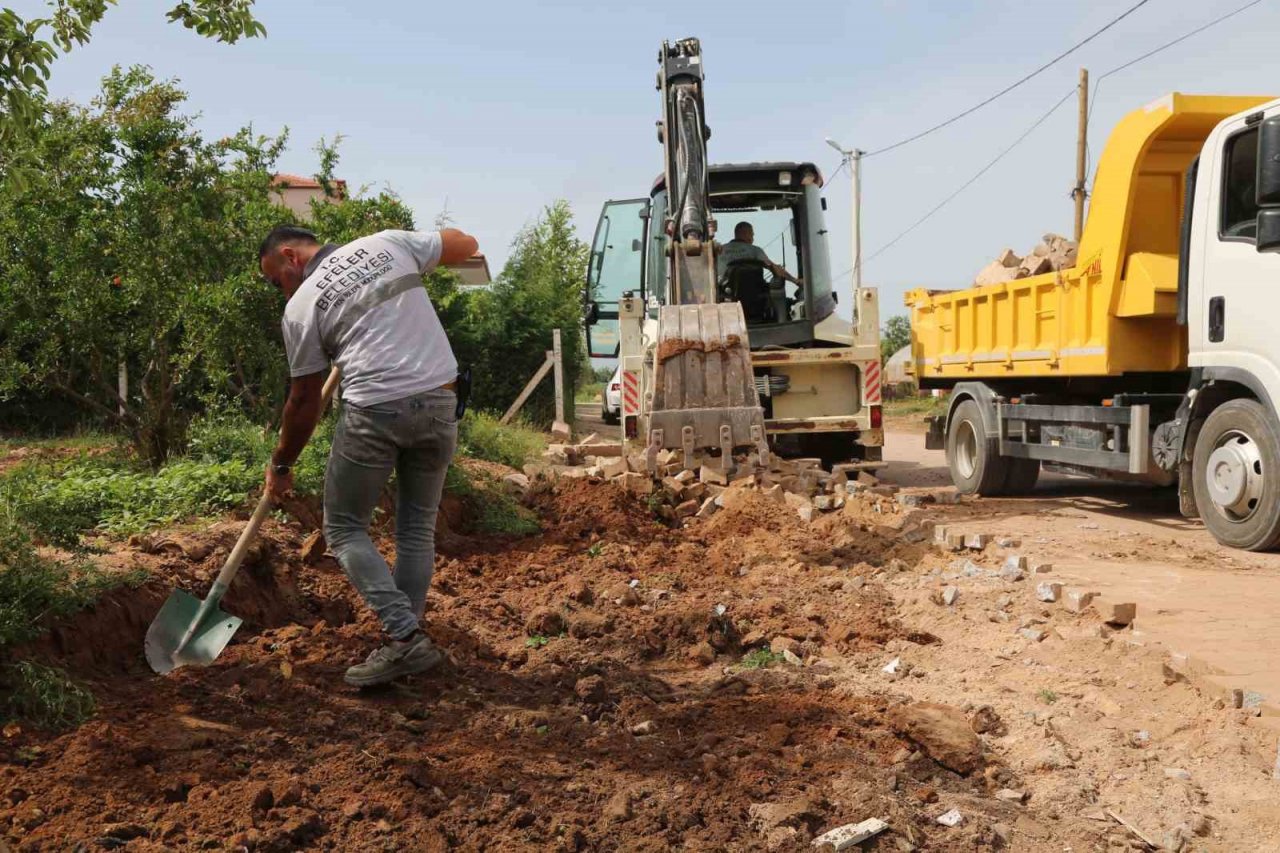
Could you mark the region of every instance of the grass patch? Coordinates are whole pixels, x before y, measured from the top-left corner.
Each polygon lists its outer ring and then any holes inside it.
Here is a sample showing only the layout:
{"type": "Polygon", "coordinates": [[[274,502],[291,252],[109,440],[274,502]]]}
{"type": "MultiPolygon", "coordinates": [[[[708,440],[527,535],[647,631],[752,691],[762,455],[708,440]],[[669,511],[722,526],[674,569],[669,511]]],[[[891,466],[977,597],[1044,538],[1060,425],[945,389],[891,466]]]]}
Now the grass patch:
{"type": "Polygon", "coordinates": [[[948,401],[946,397],[910,397],[892,400],[887,400],[882,404],[883,414],[888,417],[900,417],[916,415],[928,415],[945,413],[948,401]]]}
{"type": "Polygon", "coordinates": [[[501,424],[496,416],[480,412],[468,412],[459,426],[458,450],[460,454],[474,458],[502,464],[512,468],[519,469],[542,452],[546,444],[543,433],[523,423],[501,424]]]}
{"type": "Polygon", "coordinates": [[[28,661],[21,661],[6,668],[4,679],[9,694],[4,706],[6,718],[26,721],[44,729],[64,730],[78,727],[92,716],[96,706],[92,694],[83,686],[73,680],[62,670],[28,661]]]}
{"type": "Polygon", "coordinates": [[[117,535],[126,535],[170,524],[182,519],[236,506],[244,502],[247,492],[262,480],[262,472],[238,459],[215,463],[184,459],[167,464],[157,472],[135,470],[123,463],[82,457],[68,464],[38,464],[24,467],[4,482],[13,494],[10,499],[26,524],[50,543],[66,547],[77,547],[83,531],[95,530],[117,535]]]}
{"type": "Polygon", "coordinates": [[[445,491],[460,499],[467,508],[475,532],[505,535],[528,535],[540,531],[536,515],[505,491],[496,479],[484,473],[471,473],[456,464],[450,466],[446,476],[445,491]]]}
{"type": "MultiPolygon", "coordinates": [[[[188,454],[154,471],[140,467],[117,454],[34,461],[18,466],[0,480],[3,503],[41,540],[67,548],[79,547],[83,533],[93,531],[120,536],[161,528],[189,518],[216,514],[243,505],[259,486],[276,438],[235,408],[214,405],[191,424],[188,454]]],[[[468,473],[453,465],[445,489],[461,498],[473,512],[479,533],[526,534],[539,530],[535,516],[507,494],[492,477],[468,473]]],[[[500,425],[492,415],[469,414],[460,427],[459,454],[519,468],[544,448],[543,434],[523,424],[500,425]]],[[[303,496],[322,494],[327,460],[338,419],[332,413],[321,421],[294,469],[295,491],[303,496]]]]}
{"type": "Polygon", "coordinates": [[[528,637],[525,642],[526,647],[534,649],[537,649],[547,645],[550,641],[550,639],[544,635],[536,634],[528,637]]]}
{"type": "Polygon", "coordinates": [[[30,536],[17,521],[10,506],[0,502],[0,650],[34,639],[42,630],[39,624],[44,617],[65,615],[91,603],[106,591],[121,585],[137,585],[145,580],[145,573],[139,571],[126,574],[103,574],[87,561],[68,562],[50,559],[37,554],[30,536]]]}
{"type": "Polygon", "coordinates": [[[751,651],[744,655],[738,666],[742,669],[753,669],[766,668],[782,662],[785,657],[781,654],[764,648],[751,651]]]}
{"type": "Polygon", "coordinates": [[[1050,689],[1041,689],[1037,695],[1045,704],[1055,704],[1059,697],[1057,693],[1050,689]]]}

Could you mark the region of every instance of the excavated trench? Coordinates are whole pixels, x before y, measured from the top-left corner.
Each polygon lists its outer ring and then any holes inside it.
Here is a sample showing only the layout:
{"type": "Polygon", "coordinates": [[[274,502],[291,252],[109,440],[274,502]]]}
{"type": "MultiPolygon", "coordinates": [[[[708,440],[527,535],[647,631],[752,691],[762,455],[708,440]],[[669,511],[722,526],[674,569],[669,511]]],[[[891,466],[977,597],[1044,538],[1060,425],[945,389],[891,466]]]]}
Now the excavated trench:
{"type": "MultiPolygon", "coordinates": [[[[822,829],[880,814],[911,830],[917,846],[938,831],[919,800],[898,787],[902,750],[913,756],[906,770],[923,785],[982,791],[992,780],[970,766],[960,773],[920,752],[895,719],[892,699],[842,691],[822,658],[880,652],[886,641],[934,642],[897,619],[893,603],[869,577],[894,561],[909,570],[922,552],[886,532],[835,517],[801,529],[759,495],[683,531],[658,524],[645,504],[608,485],[566,480],[527,498],[544,525],[541,535],[505,540],[446,534],[428,609],[429,634],[449,655],[442,670],[384,690],[359,692],[341,684],[342,671],[372,648],[378,629],[330,556],[303,562],[304,525],[271,523],[223,607],[246,623],[214,666],[154,677],[141,657],[144,630],[174,583],[202,594],[239,528],[235,523],[183,537],[150,562],[154,578],[137,590],[118,590],[55,628],[26,652],[86,680],[99,700],[96,718],[61,736],[24,730],[0,743],[0,836],[22,851],[86,844],[134,849],[375,850],[486,848],[545,850],[802,849],[822,829]],[[772,646],[809,660],[808,666],[743,667],[743,653],[772,646]]],[[[972,850],[988,844],[976,831],[946,836],[972,850]]]]}

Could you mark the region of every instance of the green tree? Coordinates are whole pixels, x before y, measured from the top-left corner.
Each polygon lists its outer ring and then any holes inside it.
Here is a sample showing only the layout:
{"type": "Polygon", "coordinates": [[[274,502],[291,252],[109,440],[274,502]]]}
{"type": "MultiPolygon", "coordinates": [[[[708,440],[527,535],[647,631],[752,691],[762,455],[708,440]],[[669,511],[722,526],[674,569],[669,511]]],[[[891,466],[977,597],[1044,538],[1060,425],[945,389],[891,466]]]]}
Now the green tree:
{"type": "Polygon", "coordinates": [[[882,361],[888,361],[891,356],[903,347],[909,345],[911,341],[910,319],[902,315],[897,315],[889,318],[883,325],[881,332],[881,355],[882,361]]]}
{"type": "MultiPolygon", "coordinates": [[[[552,329],[561,328],[567,417],[572,420],[574,391],[585,362],[581,321],[580,282],[584,275],[590,247],[577,236],[568,202],[559,200],[545,208],[537,219],[521,231],[513,242],[513,252],[491,290],[467,295],[466,322],[449,331],[460,361],[473,366],[475,379],[475,407],[497,412],[507,408],[543,361],[552,344],[552,329]]],[[[550,381],[544,382],[526,404],[524,414],[536,423],[548,423],[554,415],[554,393],[550,381]]]]}
{"type": "MultiPolygon", "coordinates": [[[[0,156],[6,156],[15,138],[36,126],[44,112],[50,66],[57,56],[89,41],[92,29],[116,0],[49,0],[50,17],[24,19],[9,8],[0,9],[0,156]]],[[[178,22],[202,36],[233,44],[243,38],[265,35],[266,30],[251,14],[254,0],[185,0],[176,4],[167,14],[169,22],[178,22]]]]}
{"type": "Polygon", "coordinates": [[[65,103],[54,104],[21,143],[42,169],[19,180],[10,170],[0,175],[0,306],[0,399],[33,383],[121,425],[141,455],[157,464],[183,445],[187,419],[198,409],[199,396],[213,388],[255,403],[282,386],[284,370],[279,358],[279,296],[263,285],[256,272],[256,246],[265,230],[284,217],[270,197],[271,168],[284,140],[255,137],[248,129],[214,143],[204,140],[180,109],[186,96],[170,82],[157,82],[148,70],[116,68],[104,81],[101,94],[89,108],[65,103]],[[117,366],[122,362],[129,368],[131,394],[121,400],[116,393],[117,366]]]}

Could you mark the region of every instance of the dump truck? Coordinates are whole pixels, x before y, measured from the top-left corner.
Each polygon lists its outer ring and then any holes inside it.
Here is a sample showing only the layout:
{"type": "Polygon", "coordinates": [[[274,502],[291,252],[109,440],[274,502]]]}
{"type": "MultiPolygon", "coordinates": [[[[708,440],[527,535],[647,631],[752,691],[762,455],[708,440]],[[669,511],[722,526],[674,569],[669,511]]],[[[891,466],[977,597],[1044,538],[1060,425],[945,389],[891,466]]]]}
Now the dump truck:
{"type": "Polygon", "coordinates": [[[913,290],[906,295],[912,330],[912,367],[921,388],[950,390],[946,414],[932,420],[926,445],[945,450],[952,480],[961,493],[998,496],[1032,489],[1042,467],[1177,488],[1182,514],[1197,517],[1222,544],[1250,550],[1270,549],[1280,538],[1280,347],[1280,241],[1280,101],[1260,96],[1204,96],[1173,93],[1127,115],[1112,132],[1100,159],[1074,266],[1017,280],[953,291],[913,290]]]}
{"type": "Polygon", "coordinates": [[[736,452],[749,447],[763,459],[771,452],[874,467],[881,464],[882,431],[878,304],[874,288],[855,291],[851,322],[839,316],[828,247],[822,174],[812,162],[788,161],[711,165],[707,155],[703,55],[697,38],[664,43],[659,54],[658,86],[664,110],[657,126],[666,166],[646,196],[611,200],[604,205],[594,237],[584,293],[587,339],[592,357],[619,359],[622,442],[643,448],[652,461],[660,450],[681,450],[687,467],[703,458],[729,467],[736,452]],[[717,229],[736,234],[740,225],[753,228],[764,256],[728,261],[717,229]],[[804,283],[792,292],[778,268],[804,283]]]}

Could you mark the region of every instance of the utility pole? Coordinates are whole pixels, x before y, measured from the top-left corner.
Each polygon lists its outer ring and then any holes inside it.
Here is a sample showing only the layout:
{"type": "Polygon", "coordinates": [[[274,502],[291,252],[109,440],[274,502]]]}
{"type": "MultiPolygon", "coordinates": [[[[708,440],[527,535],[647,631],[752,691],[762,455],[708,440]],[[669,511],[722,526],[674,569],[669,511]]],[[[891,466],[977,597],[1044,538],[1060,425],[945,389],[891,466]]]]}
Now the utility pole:
{"type": "Polygon", "coordinates": [[[851,232],[852,276],[855,310],[858,303],[858,295],[862,287],[862,273],[861,266],[862,260],[860,220],[861,216],[861,175],[860,162],[865,152],[858,149],[846,149],[833,139],[828,138],[824,141],[842,155],[842,163],[850,166],[851,184],[851,232]]]}
{"type": "Polygon", "coordinates": [[[1082,67],[1079,73],[1078,96],[1078,132],[1076,162],[1076,183],[1071,195],[1074,201],[1074,239],[1078,245],[1081,239],[1084,221],[1084,208],[1086,196],[1085,182],[1086,178],[1086,162],[1088,122],[1088,70],[1082,67]]]}

